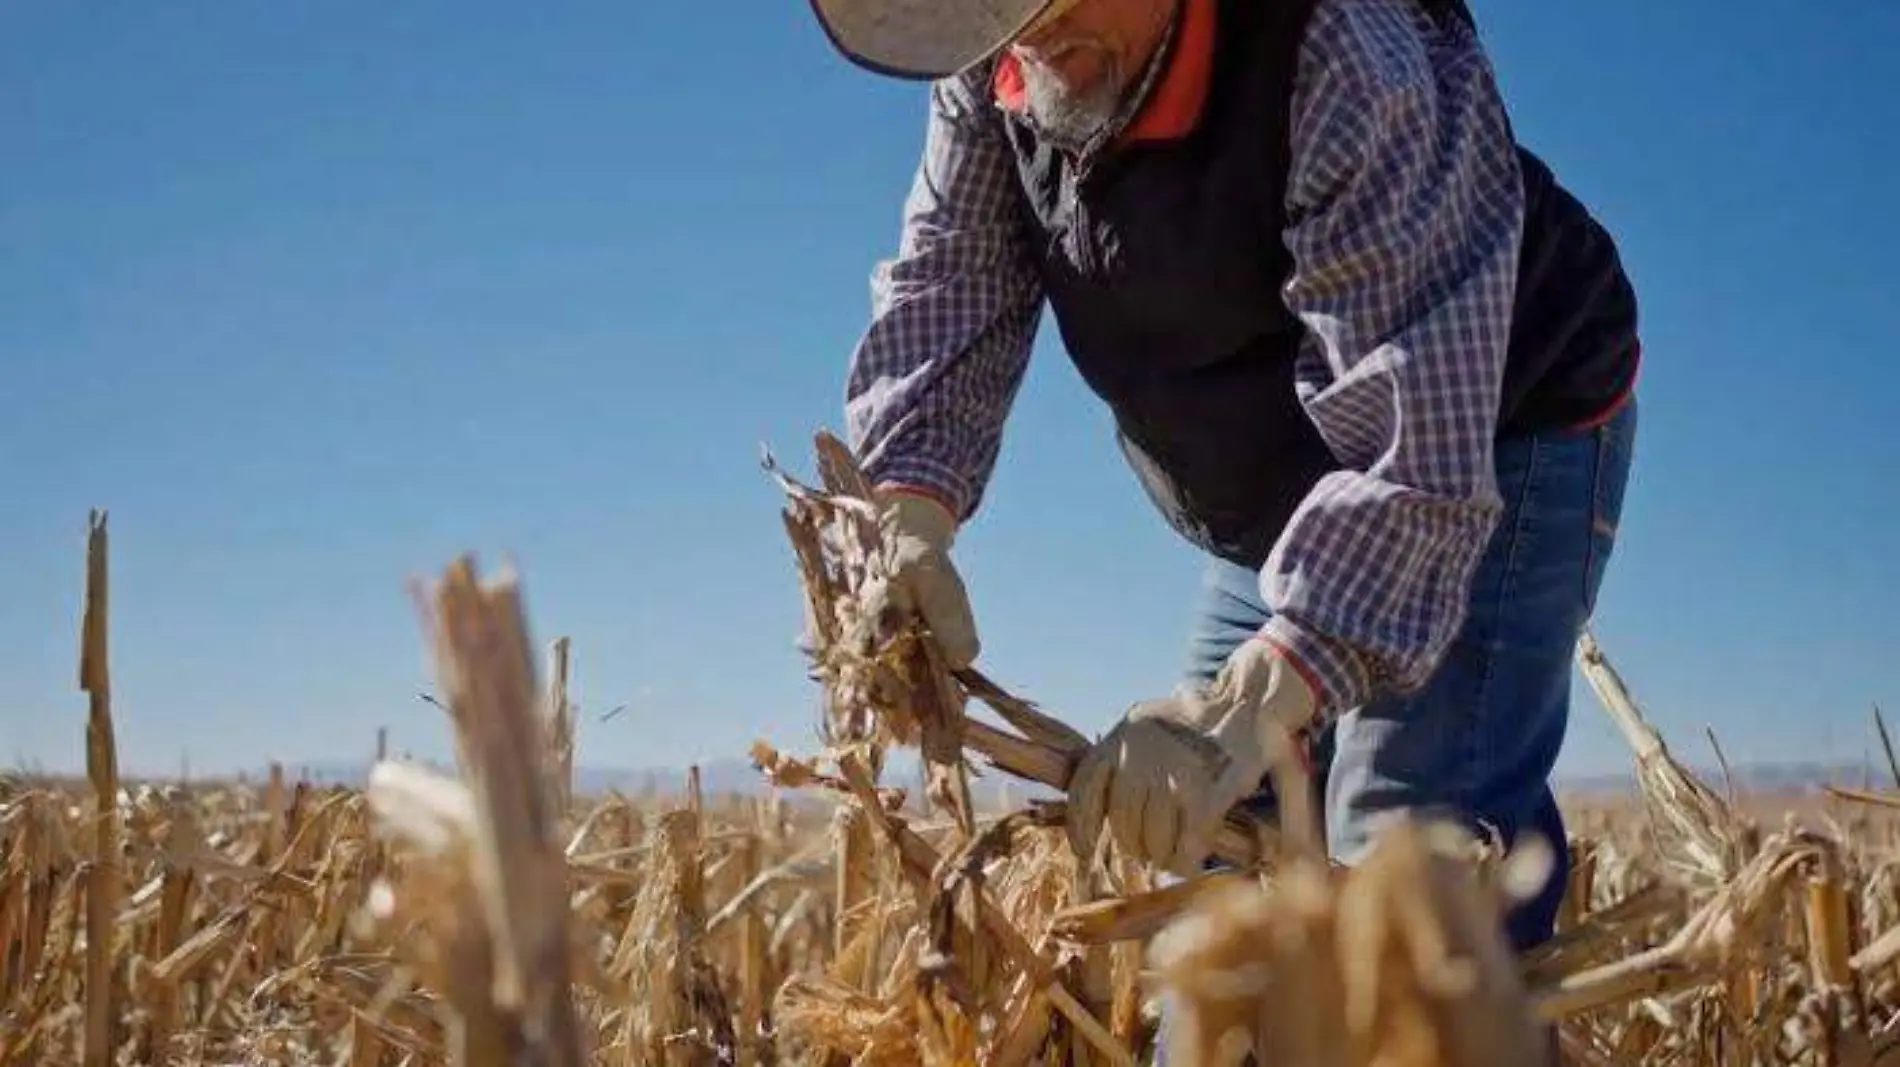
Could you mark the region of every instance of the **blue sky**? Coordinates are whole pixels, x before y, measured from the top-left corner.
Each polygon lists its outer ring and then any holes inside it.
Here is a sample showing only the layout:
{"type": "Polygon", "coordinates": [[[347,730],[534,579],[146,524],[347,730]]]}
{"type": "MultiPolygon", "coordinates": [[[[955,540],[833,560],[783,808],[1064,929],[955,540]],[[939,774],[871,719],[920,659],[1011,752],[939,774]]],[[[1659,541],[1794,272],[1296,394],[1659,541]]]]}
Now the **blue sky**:
{"type": "MultiPolygon", "coordinates": [[[[403,4],[16,4],[0,6],[0,763],[83,766],[84,699],[74,685],[86,509],[109,507],[113,534],[113,665],[122,761],[133,770],[212,769],[365,755],[380,724],[417,753],[447,752],[440,714],[414,699],[430,671],[403,584],[466,550],[518,559],[538,638],[569,634],[583,711],[629,710],[581,732],[586,762],[643,766],[739,756],[755,736],[798,748],[811,744],[815,698],[794,649],[799,592],[759,445],[806,471],[812,430],[838,426],[843,364],[866,315],[868,271],[888,251],[921,136],[922,88],[865,76],[832,55],[800,0],[717,8],[673,2],[536,5],[418,0],[403,4]]],[[[1861,757],[1872,702],[1900,707],[1895,410],[1900,381],[1890,330],[1899,226],[1890,203],[1900,124],[1900,8],[1884,0],[1515,4],[1476,3],[1521,133],[1616,231],[1642,293],[1648,353],[1637,473],[1599,624],[1607,646],[1659,724],[1699,758],[1711,724],[1734,760],[1861,757]]],[[[1045,331],[985,513],[962,542],[992,674],[1090,731],[1174,680],[1197,564],[1151,512],[1112,448],[1105,418],[1045,331]]],[[[1626,756],[1581,688],[1566,770],[1618,768],[1626,756]]]]}

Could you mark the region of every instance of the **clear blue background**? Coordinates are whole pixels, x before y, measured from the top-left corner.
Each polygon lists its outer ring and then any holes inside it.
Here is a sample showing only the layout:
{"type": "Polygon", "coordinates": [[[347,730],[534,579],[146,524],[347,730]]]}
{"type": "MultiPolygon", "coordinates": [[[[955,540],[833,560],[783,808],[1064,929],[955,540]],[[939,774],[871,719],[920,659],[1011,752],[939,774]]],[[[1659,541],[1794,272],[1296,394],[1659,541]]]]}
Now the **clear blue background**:
{"type": "MultiPolygon", "coordinates": [[[[109,507],[113,538],[113,663],[122,759],[131,770],[214,769],[367,755],[379,723],[417,753],[446,753],[441,714],[414,699],[431,675],[404,586],[466,549],[519,560],[538,638],[571,634],[582,710],[630,709],[581,731],[586,763],[657,766],[741,755],[755,736],[803,749],[813,739],[813,693],[794,649],[799,593],[759,446],[808,471],[812,430],[838,426],[843,364],[866,314],[868,271],[889,249],[922,132],[922,88],[869,78],[833,56],[799,0],[765,3],[98,3],[0,5],[0,762],[82,767],[84,705],[75,670],[86,509],[109,507]]],[[[1521,131],[1618,233],[1642,292],[1649,354],[1638,470],[1599,631],[1653,717],[1699,760],[1711,724],[1735,761],[1862,756],[1872,702],[1898,703],[1896,399],[1893,173],[1900,162],[1900,8],[1886,0],[1476,4],[1521,131]]],[[[1090,731],[1174,680],[1196,564],[1150,511],[1112,449],[1104,417],[1045,333],[986,512],[962,548],[994,674],[1090,731]]],[[[1567,771],[1622,768],[1627,756],[1582,688],[1567,771]]]]}

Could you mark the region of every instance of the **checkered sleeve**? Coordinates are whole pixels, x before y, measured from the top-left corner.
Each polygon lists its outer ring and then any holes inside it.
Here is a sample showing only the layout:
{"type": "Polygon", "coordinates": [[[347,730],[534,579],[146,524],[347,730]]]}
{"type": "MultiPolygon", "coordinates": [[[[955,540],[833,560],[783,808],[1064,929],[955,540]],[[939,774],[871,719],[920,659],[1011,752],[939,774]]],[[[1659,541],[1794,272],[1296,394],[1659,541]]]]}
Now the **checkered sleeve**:
{"type": "Polygon", "coordinates": [[[925,490],[945,502],[963,520],[976,511],[996,462],[1004,422],[1024,379],[1044,295],[1024,245],[1023,210],[1010,156],[989,97],[970,78],[953,78],[932,85],[923,153],[905,203],[898,251],[872,272],[872,319],[850,359],[846,387],[846,419],[850,443],[873,480],[925,490]]]}
{"type": "Polygon", "coordinates": [[[1288,650],[1321,691],[1323,713],[1335,715],[1381,695],[1415,690],[1433,674],[1463,620],[1472,575],[1501,511],[1493,464],[1493,438],[1511,317],[1522,222],[1522,192],[1514,141],[1486,56],[1468,26],[1425,19],[1416,0],[1323,0],[1305,39],[1295,97],[1287,240],[1296,265],[1284,295],[1307,326],[1306,346],[1295,368],[1300,400],[1344,468],[1321,479],[1296,512],[1261,572],[1261,589],[1274,616],[1262,636],[1288,650]]]}

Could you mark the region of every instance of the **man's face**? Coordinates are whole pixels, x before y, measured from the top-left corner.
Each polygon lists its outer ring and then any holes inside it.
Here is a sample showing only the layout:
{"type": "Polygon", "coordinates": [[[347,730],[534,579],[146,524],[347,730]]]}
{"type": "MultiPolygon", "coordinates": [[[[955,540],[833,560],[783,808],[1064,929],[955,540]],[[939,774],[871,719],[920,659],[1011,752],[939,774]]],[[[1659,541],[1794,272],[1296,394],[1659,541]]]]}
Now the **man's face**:
{"type": "Polygon", "coordinates": [[[1081,146],[1112,119],[1122,97],[1159,38],[1173,0],[1079,0],[1009,45],[1023,72],[1029,116],[1053,139],[1072,147],[1081,146]]]}

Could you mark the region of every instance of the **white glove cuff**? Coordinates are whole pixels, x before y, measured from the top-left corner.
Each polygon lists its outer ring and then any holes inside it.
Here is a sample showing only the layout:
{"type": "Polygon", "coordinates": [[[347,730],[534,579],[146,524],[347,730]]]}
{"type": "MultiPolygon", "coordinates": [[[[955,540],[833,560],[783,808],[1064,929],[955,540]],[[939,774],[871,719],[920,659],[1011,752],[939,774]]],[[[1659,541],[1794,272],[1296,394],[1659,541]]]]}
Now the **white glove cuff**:
{"type": "Polygon", "coordinates": [[[919,538],[938,550],[947,552],[952,545],[958,526],[957,518],[945,504],[924,492],[901,487],[879,487],[877,497],[898,530],[919,538]]]}

